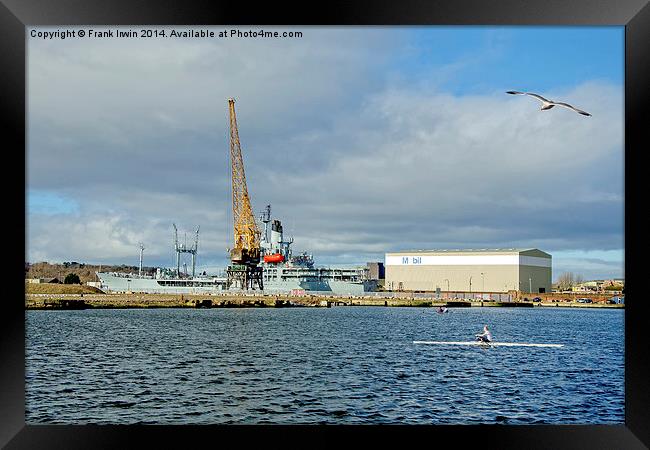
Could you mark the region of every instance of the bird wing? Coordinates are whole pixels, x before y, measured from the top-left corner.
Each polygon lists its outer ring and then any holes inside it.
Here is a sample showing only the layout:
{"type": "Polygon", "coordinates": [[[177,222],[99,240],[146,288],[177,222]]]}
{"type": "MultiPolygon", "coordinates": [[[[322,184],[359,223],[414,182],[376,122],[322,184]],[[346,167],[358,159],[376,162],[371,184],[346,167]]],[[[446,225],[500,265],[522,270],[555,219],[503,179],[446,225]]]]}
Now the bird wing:
{"type": "Polygon", "coordinates": [[[526,95],[534,97],[544,102],[551,102],[538,94],[524,92],[516,91],[506,91],[506,93],[516,95],[526,95]]]}
{"type": "Polygon", "coordinates": [[[552,102],[547,99],[537,94],[531,93],[527,93],[525,94],[536,98],[542,101],[547,102],[552,102]]]}
{"type": "Polygon", "coordinates": [[[591,116],[591,114],[576,108],[569,104],[560,102],[554,102],[553,104],[566,107],[575,111],[583,115],[587,116],[591,116]]]}

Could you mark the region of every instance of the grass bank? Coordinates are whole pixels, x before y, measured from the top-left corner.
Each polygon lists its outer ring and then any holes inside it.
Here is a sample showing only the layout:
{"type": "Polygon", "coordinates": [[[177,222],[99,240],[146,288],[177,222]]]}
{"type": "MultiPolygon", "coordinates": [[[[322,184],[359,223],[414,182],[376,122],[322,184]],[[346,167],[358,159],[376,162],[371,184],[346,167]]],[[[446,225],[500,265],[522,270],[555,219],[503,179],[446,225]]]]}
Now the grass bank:
{"type": "Polygon", "coordinates": [[[99,289],[91,286],[83,285],[48,283],[25,283],[25,290],[26,294],[91,294],[104,293],[99,289]]]}

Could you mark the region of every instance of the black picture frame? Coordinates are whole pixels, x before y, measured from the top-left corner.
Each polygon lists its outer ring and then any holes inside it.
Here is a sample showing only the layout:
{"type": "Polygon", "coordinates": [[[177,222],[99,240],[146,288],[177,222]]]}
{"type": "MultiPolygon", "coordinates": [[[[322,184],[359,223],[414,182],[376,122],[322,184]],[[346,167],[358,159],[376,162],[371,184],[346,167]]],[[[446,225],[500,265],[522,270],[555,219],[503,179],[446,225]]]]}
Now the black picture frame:
{"type": "MultiPolygon", "coordinates": [[[[633,266],[642,249],[634,238],[643,219],[635,220],[635,198],[644,165],[638,160],[647,147],[641,139],[642,129],[647,123],[650,56],[647,50],[650,39],[650,7],[647,0],[535,0],[450,0],[425,2],[416,0],[386,1],[331,1],[314,5],[269,2],[253,6],[244,2],[123,0],[109,2],[64,0],[0,0],[0,77],[2,81],[1,103],[6,156],[26,151],[26,100],[25,81],[26,59],[26,27],[41,25],[211,25],[230,24],[303,25],[625,25],[625,263],[626,285],[625,338],[625,425],[599,426],[550,425],[406,426],[205,426],[26,426],[24,383],[25,307],[17,298],[24,297],[24,285],[16,273],[25,261],[12,262],[20,257],[20,249],[13,251],[7,275],[11,288],[3,303],[1,323],[0,443],[7,448],[128,448],[142,445],[163,447],[195,447],[201,440],[223,446],[230,437],[237,446],[252,440],[285,445],[339,444],[353,437],[379,441],[391,436],[406,445],[421,438],[428,444],[478,445],[502,449],[580,448],[609,449],[646,448],[650,445],[649,390],[645,377],[648,367],[647,339],[644,335],[644,326],[647,322],[647,303],[633,266]]],[[[26,237],[25,196],[9,196],[11,233],[26,237]]],[[[11,174],[12,180],[4,185],[13,193],[21,181],[26,188],[25,157],[6,163],[5,177],[11,174]]]]}

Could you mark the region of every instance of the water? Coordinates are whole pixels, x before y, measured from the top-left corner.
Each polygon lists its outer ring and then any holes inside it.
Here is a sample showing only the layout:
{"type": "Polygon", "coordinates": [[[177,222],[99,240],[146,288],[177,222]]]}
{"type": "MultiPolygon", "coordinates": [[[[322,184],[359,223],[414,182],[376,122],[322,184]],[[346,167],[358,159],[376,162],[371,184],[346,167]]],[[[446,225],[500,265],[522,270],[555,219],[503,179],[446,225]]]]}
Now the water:
{"type": "Polygon", "coordinates": [[[26,311],[26,423],[111,424],[340,423],[474,424],[479,423],[525,424],[624,424],[624,310],[545,308],[459,308],[438,315],[434,308],[338,307],[328,308],[244,309],[189,309],[42,311],[26,311]],[[413,340],[469,341],[488,323],[495,339],[504,342],[562,343],[564,348],[495,347],[491,348],[412,345],[413,340]]]}

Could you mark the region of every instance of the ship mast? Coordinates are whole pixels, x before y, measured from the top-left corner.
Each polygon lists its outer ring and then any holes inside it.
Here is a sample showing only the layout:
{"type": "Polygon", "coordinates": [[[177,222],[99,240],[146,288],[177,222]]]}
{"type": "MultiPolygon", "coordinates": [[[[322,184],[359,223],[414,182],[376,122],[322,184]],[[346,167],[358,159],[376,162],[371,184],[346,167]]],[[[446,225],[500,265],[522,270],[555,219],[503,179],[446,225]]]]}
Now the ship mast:
{"type": "Polygon", "coordinates": [[[262,250],[263,252],[265,247],[268,243],[268,224],[271,219],[271,206],[269,203],[259,217],[261,222],[264,223],[264,231],[261,238],[261,244],[262,250]]]}
{"type": "MultiPolygon", "coordinates": [[[[196,228],[193,247],[188,247],[187,242],[187,233],[185,233],[185,239],[183,244],[179,244],[178,237],[178,230],[176,225],[172,223],[174,230],[174,246],[176,254],[176,275],[179,279],[182,277],[180,269],[181,263],[181,253],[187,253],[191,254],[192,260],[192,278],[195,278],[196,256],[198,248],[199,230],[200,226],[196,228]]],[[[185,262],[184,264],[184,274],[188,276],[185,262]]]]}

